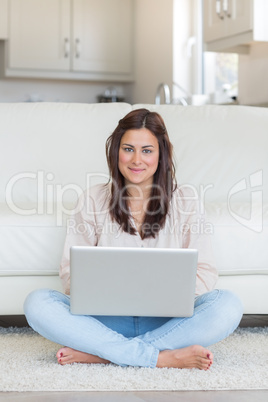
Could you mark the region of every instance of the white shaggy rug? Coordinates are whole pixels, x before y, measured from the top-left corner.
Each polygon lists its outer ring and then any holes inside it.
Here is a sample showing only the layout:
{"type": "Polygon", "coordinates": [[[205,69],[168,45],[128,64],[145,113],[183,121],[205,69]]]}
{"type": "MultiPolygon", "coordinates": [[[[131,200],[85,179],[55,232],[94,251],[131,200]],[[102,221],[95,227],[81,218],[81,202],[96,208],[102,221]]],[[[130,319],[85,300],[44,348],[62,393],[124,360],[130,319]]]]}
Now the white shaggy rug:
{"type": "Polygon", "coordinates": [[[43,338],[28,328],[0,328],[0,391],[102,391],[187,390],[231,390],[268,389],[268,327],[263,328],[238,328],[235,333],[225,340],[209,348],[214,354],[214,363],[209,371],[201,371],[197,369],[157,369],[127,367],[123,368],[113,365],[91,365],[77,364],[61,366],[57,363],[55,356],[59,346],[43,338]]]}

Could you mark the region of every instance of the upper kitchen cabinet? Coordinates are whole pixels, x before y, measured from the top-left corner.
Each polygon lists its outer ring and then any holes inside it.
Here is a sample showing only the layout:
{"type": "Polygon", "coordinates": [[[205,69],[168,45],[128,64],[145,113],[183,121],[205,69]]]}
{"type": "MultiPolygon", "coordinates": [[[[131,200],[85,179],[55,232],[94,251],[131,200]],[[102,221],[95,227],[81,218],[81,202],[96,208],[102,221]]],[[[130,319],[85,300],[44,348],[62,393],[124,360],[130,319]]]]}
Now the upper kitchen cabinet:
{"type": "Polygon", "coordinates": [[[9,38],[8,37],[8,0],[0,0],[0,40],[9,38]]]}
{"type": "Polygon", "coordinates": [[[133,79],[132,72],[133,32],[133,0],[9,0],[10,4],[9,39],[6,54],[7,61],[6,70],[6,76],[90,80],[129,81],[133,79]]]}
{"type": "Polygon", "coordinates": [[[71,9],[70,0],[10,0],[9,42],[8,51],[8,68],[16,70],[22,69],[31,70],[43,70],[68,71],[70,68],[70,11],[71,9]]]}
{"type": "Polygon", "coordinates": [[[132,25],[133,14],[130,0],[74,0],[73,7],[73,40],[74,48],[72,60],[72,66],[74,71],[97,71],[103,73],[107,72],[128,74],[131,70],[132,64],[132,52],[133,48],[132,41],[132,25]]]}
{"type": "Polygon", "coordinates": [[[219,52],[223,51],[228,52],[247,53],[249,50],[249,45],[255,41],[268,41],[268,26],[267,22],[268,8],[268,0],[204,0],[204,34],[205,50],[219,52]]]}

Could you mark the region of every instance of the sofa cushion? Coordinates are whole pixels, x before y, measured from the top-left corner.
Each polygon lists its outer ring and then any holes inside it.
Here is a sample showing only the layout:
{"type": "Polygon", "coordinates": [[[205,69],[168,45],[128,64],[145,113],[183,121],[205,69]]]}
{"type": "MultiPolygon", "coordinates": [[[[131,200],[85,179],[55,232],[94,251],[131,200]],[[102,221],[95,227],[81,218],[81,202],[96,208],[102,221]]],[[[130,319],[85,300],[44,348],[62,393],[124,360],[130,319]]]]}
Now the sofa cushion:
{"type": "MultiPolygon", "coordinates": [[[[60,215],[60,219],[57,225],[57,208],[53,214],[45,214],[27,216],[17,214],[9,210],[6,205],[0,204],[0,242],[1,246],[0,261],[0,276],[33,275],[57,275],[59,271],[59,267],[65,238],[66,230],[65,224],[66,218],[65,214],[60,215]]],[[[26,211],[34,208],[32,204],[28,204],[24,206],[26,211]]]]}
{"type": "MultiPolygon", "coordinates": [[[[61,211],[60,206],[52,205],[43,206],[46,213],[27,216],[14,213],[3,203],[0,207],[0,242],[1,246],[0,261],[0,275],[58,275],[66,230],[66,220],[68,216],[61,211]],[[53,213],[46,212],[53,211],[53,213]]],[[[255,221],[260,222],[257,218],[259,213],[262,215],[262,227],[253,224],[249,225],[248,216],[250,205],[241,203],[233,206],[232,212],[236,211],[237,217],[245,219],[245,226],[233,218],[225,203],[206,203],[206,222],[200,222],[200,230],[210,233],[217,267],[221,275],[253,274],[268,273],[267,263],[268,259],[267,239],[268,233],[268,203],[263,208],[255,212],[255,221]]],[[[31,211],[36,205],[24,204],[24,211],[31,211]]],[[[71,211],[74,204],[65,204],[65,211],[71,211]]],[[[23,212],[22,205],[19,206],[23,212]]]]}
{"type": "Polygon", "coordinates": [[[268,204],[260,205],[251,210],[251,205],[248,203],[242,203],[232,204],[232,210],[224,203],[206,203],[206,213],[207,217],[206,221],[209,229],[213,232],[211,238],[216,261],[216,265],[221,275],[244,274],[257,274],[268,273],[268,250],[267,246],[268,232],[268,204]]]}

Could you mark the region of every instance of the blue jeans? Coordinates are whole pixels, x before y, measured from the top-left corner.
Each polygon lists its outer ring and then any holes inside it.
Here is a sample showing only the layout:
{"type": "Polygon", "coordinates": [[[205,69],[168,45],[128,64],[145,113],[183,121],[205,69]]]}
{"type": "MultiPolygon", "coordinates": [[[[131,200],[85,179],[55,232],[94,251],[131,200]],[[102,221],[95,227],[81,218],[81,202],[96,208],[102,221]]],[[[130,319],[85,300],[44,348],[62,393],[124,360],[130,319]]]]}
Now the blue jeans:
{"type": "Polygon", "coordinates": [[[197,297],[195,301],[194,316],[187,318],[147,317],[117,316],[88,316],[74,315],[70,313],[70,300],[68,296],[56,291],[47,289],[41,289],[30,293],[25,302],[24,307],[25,314],[29,324],[34,330],[46,338],[56,343],[84,352],[95,355],[121,366],[127,366],[156,367],[159,352],[168,349],[177,349],[197,344],[206,347],[220,341],[225,338],[235,330],[239,324],[243,313],[243,308],[239,299],[232,292],[225,290],[214,290],[197,297]]]}

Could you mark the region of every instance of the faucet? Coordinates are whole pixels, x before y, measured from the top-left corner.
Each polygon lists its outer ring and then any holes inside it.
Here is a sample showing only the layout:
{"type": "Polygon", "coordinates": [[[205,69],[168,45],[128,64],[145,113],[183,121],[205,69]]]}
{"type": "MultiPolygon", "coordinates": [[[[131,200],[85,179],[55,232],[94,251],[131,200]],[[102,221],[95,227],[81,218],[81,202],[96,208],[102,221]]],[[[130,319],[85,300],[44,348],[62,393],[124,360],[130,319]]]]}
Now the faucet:
{"type": "Polygon", "coordinates": [[[160,94],[162,87],[164,90],[165,100],[165,104],[170,104],[170,89],[168,85],[164,83],[160,83],[157,88],[155,99],[155,104],[160,105],[160,94]]]}
{"type": "Polygon", "coordinates": [[[181,97],[176,100],[173,100],[173,103],[176,104],[177,104],[177,102],[182,104],[184,106],[188,106],[188,102],[187,101],[184,97],[181,97]]]}
{"type": "MultiPolygon", "coordinates": [[[[170,89],[168,85],[164,83],[160,83],[157,88],[155,99],[155,104],[160,105],[161,101],[161,91],[163,88],[164,92],[164,103],[167,104],[173,103],[174,99],[171,103],[170,90],[170,89]]],[[[191,97],[192,95],[178,84],[174,82],[173,81],[173,85],[176,86],[188,96],[191,97]]],[[[181,97],[176,101],[182,104],[184,106],[188,106],[188,103],[185,97],[181,97]]]]}

